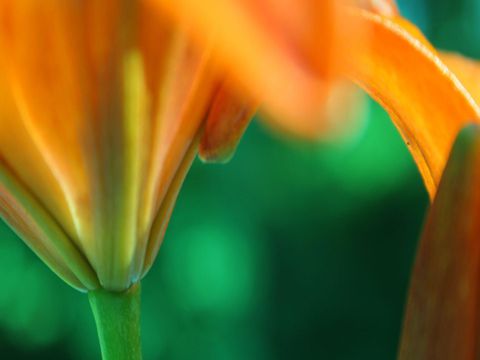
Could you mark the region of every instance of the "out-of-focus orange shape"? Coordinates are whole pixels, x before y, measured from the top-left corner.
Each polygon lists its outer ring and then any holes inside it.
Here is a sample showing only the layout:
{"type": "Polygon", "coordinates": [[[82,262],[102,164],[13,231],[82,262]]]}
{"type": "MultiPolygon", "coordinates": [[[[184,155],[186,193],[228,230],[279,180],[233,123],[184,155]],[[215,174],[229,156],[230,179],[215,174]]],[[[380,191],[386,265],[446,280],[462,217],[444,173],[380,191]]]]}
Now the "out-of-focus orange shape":
{"type": "MultiPolygon", "coordinates": [[[[300,118],[296,121],[287,121],[279,122],[278,118],[264,115],[262,119],[272,127],[288,134],[299,137],[303,139],[312,140],[336,138],[340,135],[358,130],[365,104],[365,100],[356,86],[349,81],[343,73],[333,73],[331,82],[325,88],[325,98],[322,104],[321,110],[317,112],[315,117],[300,118]]],[[[390,17],[398,16],[399,14],[395,1],[391,0],[357,0],[351,3],[358,7],[374,13],[390,17]]],[[[348,54],[338,52],[337,56],[345,56],[348,54]]],[[[366,32],[363,28],[362,36],[366,36],[366,32]]],[[[355,39],[350,39],[350,41],[355,41],[355,39]]]]}
{"type": "Polygon", "coordinates": [[[418,251],[412,278],[399,355],[399,360],[422,360],[426,359],[463,360],[477,359],[480,354],[478,331],[478,312],[480,301],[479,295],[480,239],[480,130],[478,126],[469,126],[459,135],[449,160],[427,220],[418,251]]]}
{"type": "Polygon", "coordinates": [[[337,65],[335,59],[343,45],[342,36],[348,36],[352,42],[360,35],[361,31],[348,31],[355,25],[342,21],[339,9],[346,1],[342,0],[249,0],[245,1],[235,0],[182,0],[173,2],[168,0],[148,0],[157,6],[160,11],[166,11],[192,31],[192,35],[203,44],[210,44],[222,68],[226,68],[239,86],[261,104],[266,112],[275,119],[277,126],[307,137],[318,129],[323,106],[326,98],[328,86],[337,65]]]}

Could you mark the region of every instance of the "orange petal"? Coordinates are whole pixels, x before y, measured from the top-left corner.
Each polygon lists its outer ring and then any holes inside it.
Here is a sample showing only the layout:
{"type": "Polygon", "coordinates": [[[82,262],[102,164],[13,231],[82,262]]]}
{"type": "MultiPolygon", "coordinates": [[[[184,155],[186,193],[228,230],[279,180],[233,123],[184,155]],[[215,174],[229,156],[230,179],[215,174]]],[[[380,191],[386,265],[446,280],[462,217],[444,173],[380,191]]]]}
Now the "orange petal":
{"type": "Polygon", "coordinates": [[[480,103],[480,64],[479,62],[465,57],[459,54],[451,53],[444,53],[440,53],[440,58],[458,78],[473,97],[479,105],[480,103]]]}
{"type": "MultiPolygon", "coordinates": [[[[100,267],[98,260],[103,254],[94,247],[95,226],[100,221],[94,216],[94,190],[99,188],[97,179],[101,172],[93,172],[91,163],[104,158],[95,146],[98,133],[97,121],[100,116],[112,115],[116,109],[113,101],[107,102],[112,106],[101,108],[99,104],[106,103],[105,84],[114,87],[109,81],[110,73],[102,70],[116,68],[111,63],[105,64],[111,57],[104,38],[115,41],[106,30],[111,20],[117,18],[115,10],[106,17],[100,6],[92,6],[93,2],[77,3],[53,0],[42,1],[23,0],[14,2],[0,1],[0,50],[20,116],[16,118],[1,118],[1,127],[8,130],[18,128],[26,134],[30,147],[35,149],[52,174],[50,178],[34,179],[49,181],[41,186],[30,185],[31,178],[26,183],[30,191],[51,187],[54,191],[59,186],[68,208],[67,215],[58,216],[57,220],[68,233],[69,238],[86,254],[96,270],[100,267]],[[99,32],[98,19],[94,16],[98,14],[103,22],[99,32]],[[65,219],[71,218],[74,225],[73,230],[65,219]],[[86,41],[93,34],[94,41],[86,41]],[[104,86],[94,86],[95,82],[104,86]]],[[[8,161],[16,161],[14,154],[17,150],[14,146],[3,146],[2,153],[8,161]]],[[[12,167],[24,167],[37,158],[24,156],[25,164],[13,164],[12,167]]],[[[38,196],[43,198],[52,196],[49,191],[38,196]]],[[[51,212],[51,200],[44,203],[51,212]]],[[[102,2],[104,7],[113,1],[102,2]]]]}
{"type": "Polygon", "coordinates": [[[185,159],[192,151],[195,155],[198,148],[197,138],[206,114],[213,92],[214,77],[209,65],[210,53],[193,45],[181,29],[177,29],[168,44],[165,54],[167,60],[161,69],[161,81],[158,92],[157,106],[154,110],[147,163],[147,172],[142,191],[139,226],[140,236],[137,246],[135,273],[140,275],[144,266],[143,262],[144,256],[149,256],[148,249],[155,246],[148,243],[158,244],[162,240],[155,236],[150,236],[150,232],[157,222],[168,222],[169,212],[162,210],[173,206],[176,196],[170,195],[178,190],[175,184],[181,184],[191,162],[186,165],[185,159]],[[158,219],[159,215],[166,218],[158,219]]]}
{"type": "Polygon", "coordinates": [[[400,360],[431,359],[458,360],[476,359],[480,356],[479,339],[478,312],[480,297],[480,240],[480,130],[479,126],[470,126],[461,132],[456,142],[428,217],[418,252],[411,284],[399,356],[400,360]]]}
{"type": "MultiPolygon", "coordinates": [[[[45,159],[33,142],[28,130],[22,120],[8,85],[5,81],[0,81],[0,153],[4,160],[10,167],[17,177],[24,183],[29,183],[30,189],[46,206],[52,214],[65,228],[68,233],[74,232],[74,222],[69,211],[68,205],[64,195],[51,170],[47,165],[45,159]]],[[[4,80],[6,75],[2,72],[0,78],[4,80]]]]}
{"type": "Polygon", "coordinates": [[[352,10],[347,14],[347,18],[353,18],[371,31],[371,35],[355,45],[355,52],[346,60],[351,60],[346,67],[347,75],[363,88],[387,110],[401,133],[419,168],[431,197],[434,195],[446,162],[447,157],[457,132],[468,122],[480,120],[480,109],[461,83],[441,61],[423,37],[414,36],[420,32],[403,20],[388,18],[373,14],[363,10],[352,10]]]}
{"type": "Polygon", "coordinates": [[[28,191],[24,185],[18,181],[0,157],[0,215],[41,259],[56,273],[68,283],[81,290],[91,290],[99,286],[95,273],[88,262],[64,232],[55,220],[28,191]]]}
{"type": "MultiPolygon", "coordinates": [[[[39,2],[27,0],[13,2],[0,0],[0,49],[6,70],[20,114],[19,118],[4,118],[0,120],[3,128],[16,127],[12,122],[21,122],[20,126],[27,135],[32,146],[36,148],[53,175],[54,182],[53,187],[59,186],[68,205],[68,215],[74,221],[74,231],[65,224],[70,236],[82,248],[86,245],[79,239],[85,239],[90,231],[88,215],[91,203],[87,171],[82,150],[85,146],[87,123],[85,119],[90,108],[86,98],[86,83],[85,68],[81,62],[80,50],[83,44],[79,32],[79,16],[71,2],[61,2],[50,0],[39,2]]],[[[16,151],[15,147],[2,149],[3,153],[8,155],[16,151]]],[[[68,216],[59,216],[61,221],[68,216]]]]}
{"type": "Polygon", "coordinates": [[[168,191],[165,195],[160,207],[157,212],[152,226],[145,252],[145,257],[142,265],[142,277],[146,274],[152,266],[161,245],[163,241],[164,235],[172,213],[176,199],[179,193],[186,175],[197,153],[198,145],[198,136],[191,144],[189,148],[184,155],[182,161],[178,167],[175,174],[168,187],[168,191]]]}
{"type": "Polygon", "coordinates": [[[314,117],[321,108],[321,101],[325,95],[325,86],[329,83],[333,62],[334,46],[340,45],[334,39],[339,29],[337,8],[339,1],[327,0],[285,0],[281,1],[267,0],[251,0],[247,1],[233,0],[181,0],[173,2],[169,0],[145,0],[157,5],[160,11],[169,13],[178,21],[185,23],[193,36],[204,44],[212,44],[217,57],[237,82],[252,95],[254,99],[265,105],[267,111],[278,118],[280,122],[285,122],[314,117]]]}
{"type": "Polygon", "coordinates": [[[225,162],[229,160],[233,154],[240,140],[256,109],[256,106],[244,96],[238,95],[226,85],[222,85],[215,95],[207,117],[203,135],[200,143],[199,154],[203,161],[221,162],[225,162]]]}

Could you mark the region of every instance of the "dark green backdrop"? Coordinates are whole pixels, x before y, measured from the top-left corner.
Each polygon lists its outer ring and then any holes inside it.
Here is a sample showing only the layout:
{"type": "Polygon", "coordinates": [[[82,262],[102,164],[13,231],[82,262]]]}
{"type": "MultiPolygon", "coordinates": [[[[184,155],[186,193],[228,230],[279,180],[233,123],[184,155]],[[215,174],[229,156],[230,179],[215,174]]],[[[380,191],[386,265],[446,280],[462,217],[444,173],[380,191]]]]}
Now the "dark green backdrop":
{"type": "MultiPolygon", "coordinates": [[[[300,359],[395,359],[409,274],[428,199],[413,161],[385,113],[369,100],[365,112],[359,116],[359,131],[335,143],[323,144],[304,144],[285,139],[272,133],[257,121],[249,128],[233,160],[228,165],[206,165],[196,162],[184,186],[156,264],[143,283],[143,334],[145,358],[171,360],[300,359]]],[[[0,359],[99,359],[97,339],[86,296],[72,290],[55,277],[4,225],[0,224],[0,359]]],[[[480,2],[473,0],[405,0],[400,3],[403,13],[421,27],[435,44],[443,48],[463,51],[471,56],[480,56],[480,2]]]]}

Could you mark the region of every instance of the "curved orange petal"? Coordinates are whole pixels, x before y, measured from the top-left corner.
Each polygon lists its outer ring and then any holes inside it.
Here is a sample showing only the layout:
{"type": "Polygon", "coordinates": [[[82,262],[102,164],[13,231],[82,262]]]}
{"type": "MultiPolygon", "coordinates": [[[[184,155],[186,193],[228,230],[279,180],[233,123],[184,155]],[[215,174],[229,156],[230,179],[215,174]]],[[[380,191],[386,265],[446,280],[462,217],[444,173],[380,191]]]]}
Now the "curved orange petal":
{"type": "MultiPolygon", "coordinates": [[[[20,116],[12,118],[1,118],[3,128],[16,127],[13,122],[23,122],[18,127],[22,127],[34,145],[40,152],[56,181],[60,186],[69,208],[70,216],[75,225],[71,236],[77,240],[83,231],[85,224],[78,215],[83,212],[78,205],[88,202],[87,180],[80,150],[78,135],[83,127],[82,120],[78,109],[83,108],[81,92],[82,75],[76,72],[73,64],[77,61],[73,44],[66,36],[67,31],[75,22],[75,17],[68,16],[65,5],[56,6],[56,2],[48,0],[42,3],[27,0],[15,2],[0,1],[0,52],[6,68],[6,79],[13,79],[10,75],[15,72],[15,79],[12,84],[13,94],[16,98],[20,116]]],[[[7,152],[16,152],[15,147],[7,152]]]]}
{"type": "Polygon", "coordinates": [[[458,78],[473,97],[479,105],[480,103],[480,64],[478,61],[470,59],[459,54],[443,52],[439,54],[441,59],[458,78]]]}
{"type": "Polygon", "coordinates": [[[51,170],[47,165],[43,156],[39,150],[33,143],[32,139],[23,121],[19,112],[7,83],[4,81],[5,77],[5,73],[1,72],[0,78],[4,79],[0,83],[0,156],[7,162],[14,173],[22,182],[26,183],[33,178],[36,181],[30,181],[31,190],[49,210],[55,218],[61,222],[68,232],[74,232],[74,227],[73,220],[70,214],[67,202],[62,191],[51,170]]]}
{"type": "MultiPolygon", "coordinates": [[[[23,0],[15,2],[0,1],[1,24],[0,43],[8,78],[11,84],[20,115],[19,119],[0,119],[7,129],[12,121],[20,121],[30,137],[31,144],[38,150],[61,190],[68,205],[68,213],[74,224],[73,230],[61,223],[71,239],[86,255],[94,268],[102,274],[102,278],[109,277],[103,267],[108,256],[111,260],[107,269],[118,268],[110,241],[112,221],[105,221],[113,212],[122,210],[125,194],[116,190],[125,182],[124,169],[115,163],[104,164],[111,159],[108,152],[117,150],[120,137],[113,134],[123,132],[121,96],[121,82],[123,57],[114,52],[124,50],[123,40],[113,30],[119,17],[119,6],[117,1],[75,3],[67,1],[50,0],[42,1],[23,0]],[[111,176],[116,179],[115,185],[111,186],[111,176]]],[[[7,158],[16,149],[4,148],[4,153],[7,158]]],[[[117,153],[117,159],[124,160],[123,154],[117,153]]],[[[129,145],[129,139],[125,136],[123,143],[129,145]]],[[[127,217],[122,224],[130,224],[127,217]]],[[[123,242],[123,238],[117,238],[118,243],[123,242]]],[[[124,230],[125,237],[131,233],[124,230]]]]}
{"type": "Polygon", "coordinates": [[[385,107],[401,133],[419,168],[431,197],[434,195],[446,162],[447,157],[455,137],[464,124],[480,120],[480,109],[472,97],[456,77],[441,61],[431,47],[427,45],[424,38],[415,36],[415,28],[402,20],[380,16],[363,10],[351,9],[347,15],[371,30],[371,35],[358,43],[346,67],[346,73],[375,99],[385,107]]]}
{"type": "Polygon", "coordinates": [[[137,245],[136,261],[134,266],[135,272],[139,277],[143,270],[145,257],[151,258],[150,249],[163,240],[149,232],[155,232],[155,223],[162,222],[168,223],[170,211],[165,211],[166,208],[172,209],[176,196],[170,195],[179,191],[178,186],[182,182],[192,161],[187,161],[198,149],[197,135],[201,130],[213,93],[214,77],[209,65],[210,53],[193,46],[189,39],[182,30],[178,29],[173,35],[165,50],[167,60],[162,69],[156,108],[152,109],[153,115],[147,164],[146,178],[144,179],[139,218],[139,241],[137,245]]]}

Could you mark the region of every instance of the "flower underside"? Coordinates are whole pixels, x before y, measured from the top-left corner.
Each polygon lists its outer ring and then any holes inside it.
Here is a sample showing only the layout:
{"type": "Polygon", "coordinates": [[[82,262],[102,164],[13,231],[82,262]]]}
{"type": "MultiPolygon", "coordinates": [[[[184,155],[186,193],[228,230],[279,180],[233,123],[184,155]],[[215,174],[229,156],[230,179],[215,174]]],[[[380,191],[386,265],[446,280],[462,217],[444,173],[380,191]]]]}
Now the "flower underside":
{"type": "Polygon", "coordinates": [[[191,42],[182,27],[175,26],[151,8],[147,2],[119,1],[86,2],[25,0],[14,2],[1,0],[0,5],[0,50],[3,55],[0,69],[9,82],[0,84],[2,97],[0,126],[1,214],[16,231],[51,268],[74,287],[87,290],[100,286],[114,290],[122,290],[139,280],[152,264],[161,242],[176,196],[200,141],[209,159],[226,156],[254,109],[253,102],[243,100],[212,67],[211,51],[207,47],[201,49],[191,42]],[[218,127],[219,120],[226,117],[238,127],[218,127]],[[206,118],[209,131],[203,131],[206,118]],[[47,229],[47,222],[56,230],[47,229]]]}
{"type": "Polygon", "coordinates": [[[141,0],[72,1],[0,0],[0,76],[0,127],[0,214],[53,270],[74,287],[85,291],[103,287],[110,290],[125,290],[140,279],[152,265],[161,243],[180,186],[197,151],[204,160],[224,160],[229,158],[257,106],[279,126],[307,136],[325,127],[321,121],[326,102],[338,82],[347,80],[358,84],[387,109],[411,151],[432,197],[435,193],[455,136],[465,123],[480,120],[480,110],[476,100],[480,92],[468,79],[468,74],[477,71],[477,66],[459,57],[437,53],[416,28],[400,17],[392,1],[359,1],[347,6],[340,1],[288,0],[278,3],[273,0],[250,1],[230,0],[141,0]]]}

